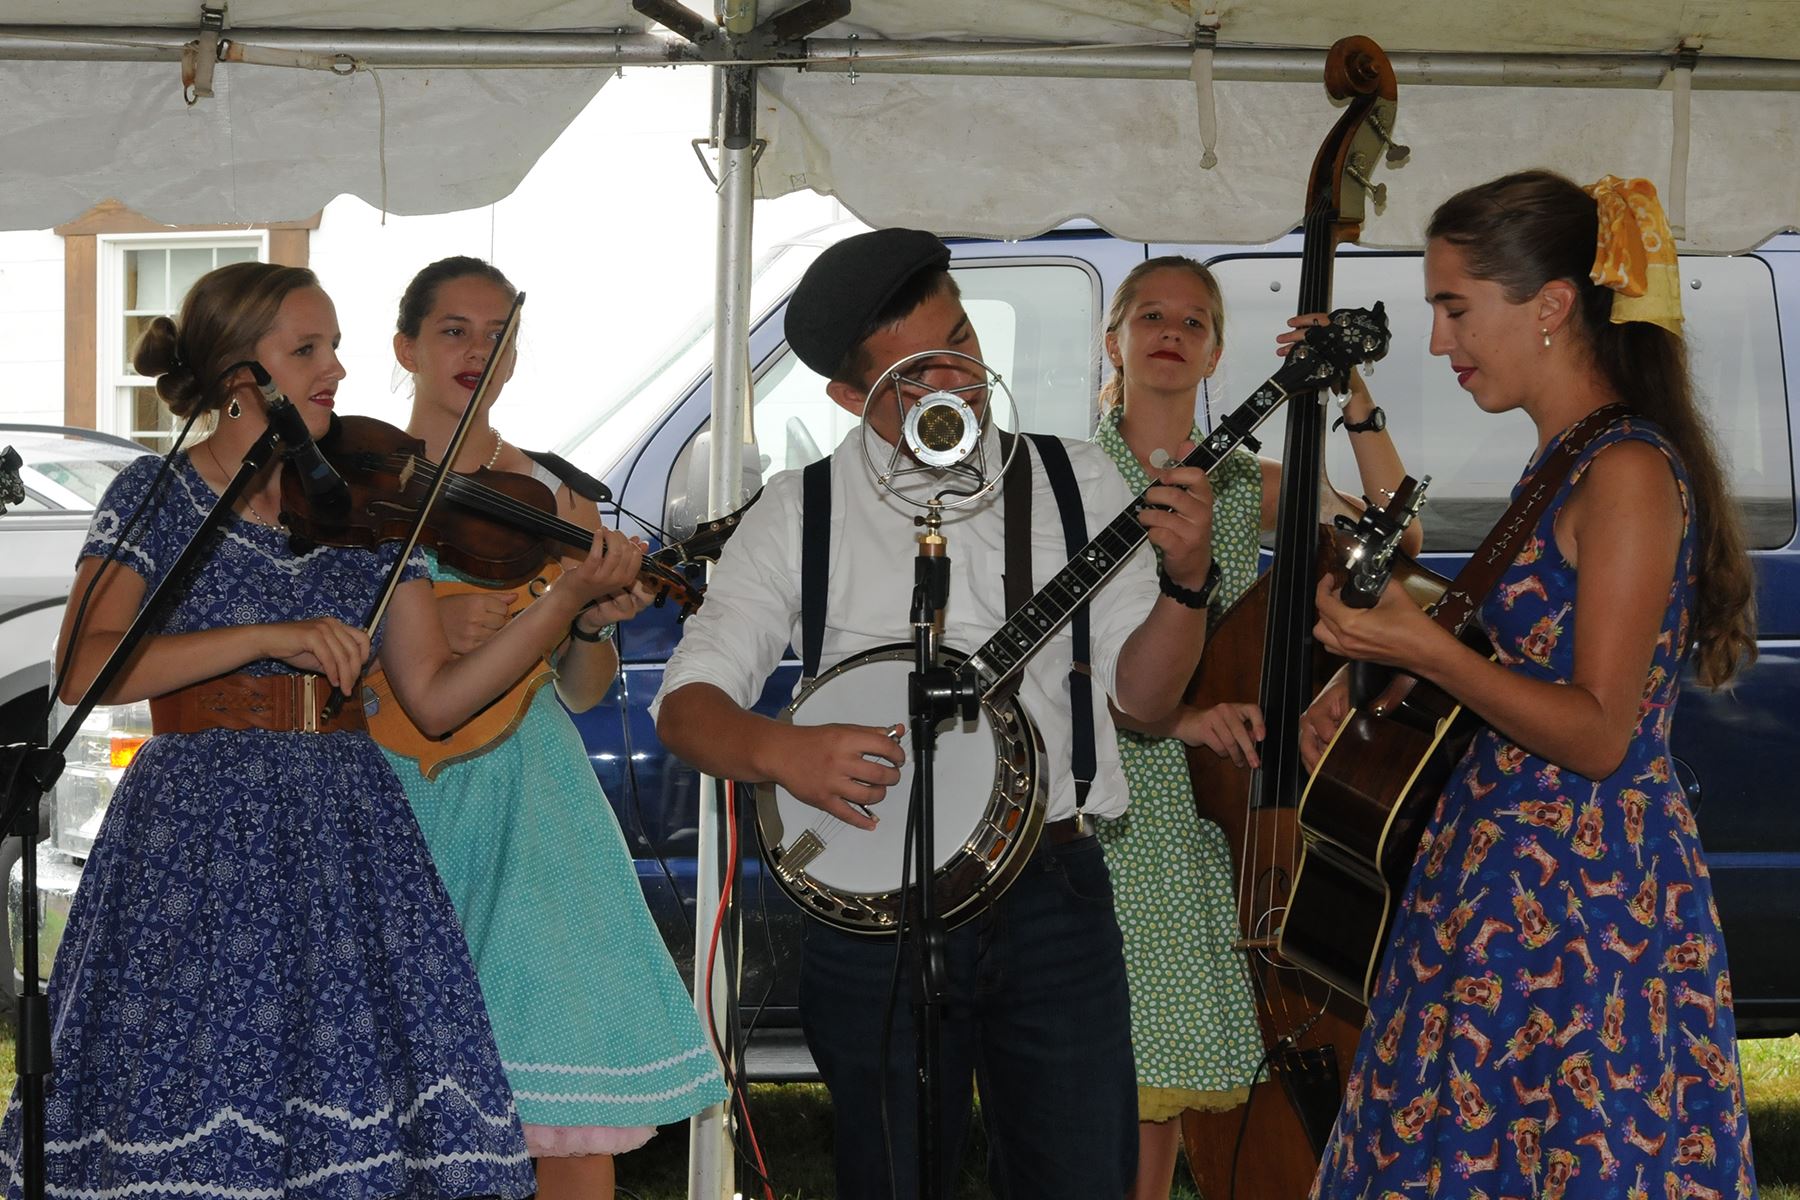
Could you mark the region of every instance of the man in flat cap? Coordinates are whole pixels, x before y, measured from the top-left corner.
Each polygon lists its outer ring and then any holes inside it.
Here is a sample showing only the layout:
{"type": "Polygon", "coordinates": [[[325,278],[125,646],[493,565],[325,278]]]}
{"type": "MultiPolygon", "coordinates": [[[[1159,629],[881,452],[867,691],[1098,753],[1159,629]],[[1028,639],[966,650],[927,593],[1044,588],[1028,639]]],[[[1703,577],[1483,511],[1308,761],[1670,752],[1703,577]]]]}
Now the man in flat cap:
{"type": "MultiPolygon", "coordinates": [[[[1198,468],[1167,469],[1140,518],[1163,555],[1163,575],[1142,545],[1087,604],[1088,654],[1081,672],[1067,627],[1027,660],[1018,699],[1043,736],[1048,798],[1044,834],[1028,865],[996,902],[949,933],[941,1060],[941,1195],[953,1194],[977,1078],[991,1146],[989,1176],[999,1197],[1121,1198],[1136,1174],[1137,1108],[1124,969],[1107,868],[1087,817],[1117,817],[1128,802],[1107,702],[1149,724],[1173,711],[1202,651],[1211,579],[1211,491],[1198,468]]],[[[906,728],[907,696],[895,695],[889,726],[778,723],[750,711],[787,647],[806,644],[803,607],[823,605],[815,674],[874,646],[909,641],[917,508],[889,495],[866,463],[856,427],[808,487],[800,470],[776,474],[725,549],[700,612],[687,624],[656,703],[658,732],[669,748],[710,776],[773,784],[859,830],[906,819],[894,727],[906,728]],[[817,545],[828,531],[828,583],[803,587],[804,541],[817,545]],[[826,488],[829,518],[805,518],[826,488]]],[[[918,1195],[913,984],[890,1001],[895,942],[806,923],[800,1001],[807,1042],[834,1100],[838,1200],[909,1200],[918,1195]]],[[[888,444],[898,444],[903,411],[919,397],[883,380],[889,367],[910,355],[946,351],[981,357],[941,240],[919,230],[887,229],[852,237],[826,250],[806,272],[786,310],[787,339],[803,362],[828,379],[827,393],[888,444]]],[[[1006,622],[1007,505],[1002,489],[944,516],[951,566],[944,644],[972,652],[1006,622]]],[[[1041,445],[1029,453],[1031,522],[1023,527],[1034,587],[1042,587],[1069,559],[1060,506],[1076,506],[1092,537],[1132,502],[1113,463],[1092,443],[1051,439],[1066,454],[1074,487],[1053,485],[1041,445]]],[[[906,371],[937,389],[971,383],[967,360],[925,358],[906,371]]]]}

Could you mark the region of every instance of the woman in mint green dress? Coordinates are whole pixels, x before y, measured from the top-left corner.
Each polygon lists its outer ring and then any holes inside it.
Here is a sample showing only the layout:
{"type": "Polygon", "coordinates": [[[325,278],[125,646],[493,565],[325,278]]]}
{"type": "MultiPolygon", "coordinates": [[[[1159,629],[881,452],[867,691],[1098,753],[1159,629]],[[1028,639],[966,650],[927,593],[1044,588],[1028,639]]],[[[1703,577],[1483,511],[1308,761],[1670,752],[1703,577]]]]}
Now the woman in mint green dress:
{"type": "MultiPolygon", "coordinates": [[[[1124,816],[1099,828],[1114,886],[1130,988],[1132,1037],[1139,1082],[1140,1152],[1134,1200],[1168,1197],[1184,1110],[1225,1113],[1244,1104],[1262,1049],[1246,965],[1233,944],[1238,936],[1230,849],[1220,827],[1197,816],[1184,746],[1204,746],[1243,765],[1254,765],[1263,725],[1254,694],[1204,711],[1183,705],[1170,720],[1147,732],[1114,713],[1131,802],[1124,816]]],[[[1112,457],[1132,490],[1149,486],[1157,449],[1177,458],[1183,442],[1201,439],[1196,422],[1200,385],[1216,368],[1223,346],[1224,310],[1217,282],[1203,264],[1170,255],[1141,263],[1121,282],[1108,313],[1104,345],[1114,371],[1103,389],[1096,440],[1112,457]]],[[[1281,466],[1239,449],[1209,475],[1215,496],[1213,544],[1221,578],[1211,606],[1214,622],[1256,580],[1261,532],[1274,528],[1281,466]]],[[[1359,377],[1354,376],[1344,415],[1350,428],[1365,427],[1351,440],[1365,489],[1394,488],[1404,473],[1392,443],[1371,418],[1376,409],[1359,377]]],[[[1204,1195],[1225,1194],[1229,1181],[1199,1179],[1204,1195]]],[[[1406,548],[1415,553],[1423,534],[1413,525],[1406,548]]],[[[1303,316],[1290,323],[1297,328],[1323,319],[1303,316]]]]}
{"type": "MultiPolygon", "coordinates": [[[[580,712],[600,702],[618,669],[613,625],[638,613],[649,598],[640,588],[610,597],[580,614],[559,646],[545,646],[554,685],[533,692],[516,727],[473,756],[442,764],[428,781],[416,760],[388,752],[460,918],[537,1171],[539,1197],[611,1200],[614,1156],[643,1144],[658,1125],[682,1120],[726,1097],[723,1080],[692,1003],[643,901],[629,850],[563,703],[580,712]]],[[[414,378],[415,396],[408,428],[439,459],[483,370],[516,292],[499,271],[477,258],[450,258],[422,269],[402,296],[394,343],[397,360],[414,378]]],[[[493,429],[484,410],[476,415],[455,468],[462,473],[484,467],[535,475],[555,493],[560,516],[623,548],[625,535],[601,528],[597,508],[493,429]]],[[[439,609],[451,648],[466,653],[504,626],[519,593],[487,590],[439,597],[439,609]]],[[[512,370],[509,351],[486,396],[489,409],[512,370]]],[[[432,557],[434,579],[458,579],[432,557]]]]}

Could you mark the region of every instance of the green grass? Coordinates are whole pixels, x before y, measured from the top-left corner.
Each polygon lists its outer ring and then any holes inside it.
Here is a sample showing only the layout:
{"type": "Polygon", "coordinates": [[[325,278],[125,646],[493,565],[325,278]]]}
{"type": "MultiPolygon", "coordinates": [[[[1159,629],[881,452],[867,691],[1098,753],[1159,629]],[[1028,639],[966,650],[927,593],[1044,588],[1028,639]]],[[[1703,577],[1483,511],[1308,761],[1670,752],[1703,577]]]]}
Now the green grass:
{"type": "MultiPolygon", "coordinates": [[[[1800,1200],[1800,1037],[1743,1041],[1740,1051],[1750,1112],[1759,1188],[1763,1200],[1800,1200]]],[[[824,1200],[832,1195],[830,1099],[821,1085],[752,1085],[750,1103],[763,1151],[782,1200],[824,1200]]],[[[619,1159],[617,1174],[620,1185],[643,1200],[686,1200],[687,1136],[686,1125],[665,1127],[645,1148],[619,1159]]],[[[987,1194],[983,1180],[984,1142],[978,1129],[973,1131],[956,1200],[974,1200],[987,1194]]],[[[0,1021],[6,1045],[0,1052],[0,1088],[9,1093],[14,1082],[13,1043],[9,1021],[0,1021]]],[[[1191,1184],[1178,1167],[1175,1197],[1194,1197],[1191,1184]]],[[[750,1196],[749,1181],[740,1177],[739,1186],[750,1196]]]]}

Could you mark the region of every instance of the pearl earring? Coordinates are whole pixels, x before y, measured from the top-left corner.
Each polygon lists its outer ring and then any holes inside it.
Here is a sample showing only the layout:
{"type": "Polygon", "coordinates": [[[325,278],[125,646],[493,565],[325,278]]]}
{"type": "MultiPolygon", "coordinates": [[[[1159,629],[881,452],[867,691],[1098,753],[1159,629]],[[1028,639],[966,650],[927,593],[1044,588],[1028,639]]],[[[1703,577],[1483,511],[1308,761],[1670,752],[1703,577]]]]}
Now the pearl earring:
{"type": "Polygon", "coordinates": [[[1552,345],[1552,337],[1550,331],[1546,328],[1541,329],[1543,341],[1543,347],[1548,350],[1552,345]]]}

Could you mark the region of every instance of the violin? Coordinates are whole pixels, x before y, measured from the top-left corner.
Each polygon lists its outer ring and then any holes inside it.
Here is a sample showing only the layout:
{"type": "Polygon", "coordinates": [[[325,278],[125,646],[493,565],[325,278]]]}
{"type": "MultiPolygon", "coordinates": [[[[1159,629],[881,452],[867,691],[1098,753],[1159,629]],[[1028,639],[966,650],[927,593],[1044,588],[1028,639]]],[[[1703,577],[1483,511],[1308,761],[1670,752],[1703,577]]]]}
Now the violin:
{"type": "MultiPolygon", "coordinates": [[[[534,477],[484,468],[468,474],[451,473],[427,516],[417,543],[435,548],[439,561],[477,581],[434,580],[434,594],[441,597],[483,590],[519,589],[507,615],[509,619],[542,595],[562,572],[557,556],[590,551],[594,532],[557,516],[555,493],[534,477]]],[[[333,420],[333,430],[317,445],[351,491],[348,512],[325,515],[308,504],[297,470],[284,464],[282,478],[282,520],[298,540],[319,544],[368,548],[411,537],[422,505],[439,471],[420,439],[374,418],[351,416],[333,420]]],[[[372,737],[387,749],[416,761],[425,779],[434,779],[444,766],[481,753],[516,729],[536,691],[555,677],[547,658],[541,659],[491,703],[446,735],[433,738],[417,728],[394,697],[384,672],[377,668],[366,675],[360,690],[372,737]]],[[[704,592],[680,568],[716,557],[754,498],[740,510],[701,526],[693,536],[645,556],[637,581],[651,590],[657,607],[674,600],[682,620],[700,605],[704,592]]]]}
{"type": "MultiPolygon", "coordinates": [[[[451,472],[443,487],[443,502],[429,511],[418,544],[436,549],[440,563],[500,590],[533,581],[556,556],[588,553],[594,543],[594,532],[557,516],[555,493],[532,476],[483,468],[468,474],[451,472]]],[[[348,487],[351,499],[347,514],[322,514],[308,503],[297,472],[289,465],[282,468],[282,519],[296,538],[309,543],[372,549],[383,543],[410,538],[424,500],[439,471],[422,442],[401,429],[367,416],[334,418],[333,429],[317,445],[348,487]]],[[[673,598],[684,617],[699,607],[702,591],[661,555],[646,557],[638,581],[653,590],[658,607],[673,598]]]]}

